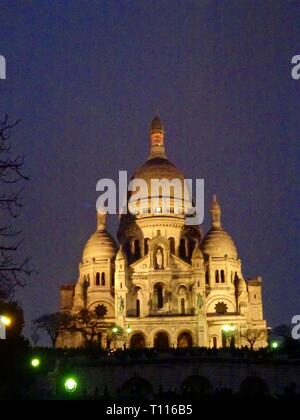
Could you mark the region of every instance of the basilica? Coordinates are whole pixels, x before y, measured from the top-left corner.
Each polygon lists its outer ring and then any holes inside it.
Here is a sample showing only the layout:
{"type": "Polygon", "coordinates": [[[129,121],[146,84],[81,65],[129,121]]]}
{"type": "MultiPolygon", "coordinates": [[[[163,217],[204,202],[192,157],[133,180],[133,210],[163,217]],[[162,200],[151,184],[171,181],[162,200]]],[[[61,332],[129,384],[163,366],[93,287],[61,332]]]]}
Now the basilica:
{"type": "MultiPolygon", "coordinates": [[[[186,211],[176,212],[172,206],[181,199],[173,192],[168,213],[160,205],[155,209],[149,206],[151,199],[151,179],[180,180],[184,182],[184,174],[168,160],[165,147],[165,130],[160,118],[155,116],[150,127],[150,149],[148,159],[135,173],[132,179],[143,179],[149,188],[140,201],[140,211],[134,215],[129,212],[121,215],[118,232],[118,241],[107,231],[105,212],[98,212],[96,229],[84,246],[76,283],[61,286],[61,313],[76,314],[83,310],[96,311],[100,308],[104,314],[103,323],[108,326],[97,335],[98,345],[104,348],[108,346],[138,348],[153,347],[163,349],[171,347],[189,347],[194,346],[216,348],[232,345],[238,347],[249,346],[248,336],[257,336],[252,342],[253,348],[265,347],[267,343],[267,326],[263,316],[262,297],[262,277],[248,278],[244,277],[241,260],[236,246],[230,234],[223,228],[221,207],[216,197],[213,197],[210,209],[211,227],[205,235],[200,226],[188,225],[186,211]],[[111,334],[111,327],[116,333],[113,341],[107,339],[111,334]]],[[[83,344],[81,335],[76,332],[63,332],[56,343],[60,347],[78,347],[83,344]]]]}

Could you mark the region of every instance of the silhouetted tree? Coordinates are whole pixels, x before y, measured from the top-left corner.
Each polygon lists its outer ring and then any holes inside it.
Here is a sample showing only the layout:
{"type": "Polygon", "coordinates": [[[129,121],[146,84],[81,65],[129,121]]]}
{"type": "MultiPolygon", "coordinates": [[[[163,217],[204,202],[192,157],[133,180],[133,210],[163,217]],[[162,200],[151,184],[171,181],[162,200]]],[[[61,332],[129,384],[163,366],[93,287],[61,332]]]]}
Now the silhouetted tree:
{"type": "Polygon", "coordinates": [[[34,326],[32,326],[30,335],[30,339],[34,347],[36,347],[41,338],[37,328],[34,326]]]}
{"type": "Polygon", "coordinates": [[[12,157],[9,141],[12,129],[17,125],[19,121],[10,124],[6,115],[1,122],[0,119],[0,185],[2,183],[0,197],[0,214],[1,218],[0,227],[0,298],[7,298],[12,296],[16,286],[24,286],[26,278],[31,273],[27,259],[20,261],[17,256],[17,252],[22,241],[21,233],[12,228],[11,221],[19,215],[22,207],[22,195],[20,187],[16,189],[16,185],[28,179],[22,172],[24,161],[22,156],[12,157]]]}
{"type": "Polygon", "coordinates": [[[59,313],[47,314],[43,315],[33,321],[33,325],[37,331],[40,330],[45,331],[48,335],[51,341],[53,347],[54,349],[58,338],[60,334],[68,329],[71,324],[72,320],[71,315],[63,313],[57,312],[59,313]]]}
{"type": "Polygon", "coordinates": [[[254,346],[257,342],[267,338],[267,332],[263,330],[259,329],[250,328],[248,329],[242,333],[241,332],[241,337],[245,339],[249,345],[250,349],[253,350],[254,346]]]}
{"type": "Polygon", "coordinates": [[[112,324],[105,321],[104,318],[107,312],[106,306],[102,305],[98,305],[93,311],[84,309],[79,312],[72,317],[72,321],[68,328],[70,332],[79,332],[81,335],[84,342],[85,347],[90,348],[93,346],[99,333],[106,333],[112,324]]]}

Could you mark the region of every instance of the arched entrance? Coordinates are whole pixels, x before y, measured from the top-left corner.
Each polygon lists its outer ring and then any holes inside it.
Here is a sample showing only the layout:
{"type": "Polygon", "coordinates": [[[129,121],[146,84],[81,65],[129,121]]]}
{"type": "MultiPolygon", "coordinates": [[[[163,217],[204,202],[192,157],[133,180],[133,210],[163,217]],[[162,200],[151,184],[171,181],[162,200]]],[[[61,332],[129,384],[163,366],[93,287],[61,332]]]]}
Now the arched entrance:
{"type": "Polygon", "coordinates": [[[180,348],[185,348],[192,347],[193,345],[193,340],[191,334],[187,332],[183,332],[178,336],[177,343],[177,347],[180,348]]]}
{"type": "Polygon", "coordinates": [[[137,333],[133,335],[132,336],[130,340],[130,348],[135,349],[143,349],[146,347],[145,338],[143,334],[141,333],[137,333]]]}
{"type": "Polygon", "coordinates": [[[163,350],[169,349],[169,340],[168,335],[164,332],[158,332],[155,337],[154,342],[154,346],[156,349],[163,350]]]}

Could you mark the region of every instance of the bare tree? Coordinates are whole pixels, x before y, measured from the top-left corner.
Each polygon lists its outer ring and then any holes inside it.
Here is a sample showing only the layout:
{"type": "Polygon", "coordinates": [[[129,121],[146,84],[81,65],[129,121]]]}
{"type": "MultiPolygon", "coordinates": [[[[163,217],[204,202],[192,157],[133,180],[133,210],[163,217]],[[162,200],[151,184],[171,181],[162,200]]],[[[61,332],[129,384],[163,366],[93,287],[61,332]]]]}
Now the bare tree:
{"type": "Polygon", "coordinates": [[[40,336],[38,329],[34,326],[32,326],[30,333],[30,339],[34,347],[38,347],[37,346],[39,342],[41,337],[40,336]]]}
{"type": "Polygon", "coordinates": [[[253,350],[254,346],[257,342],[267,338],[267,333],[265,330],[259,329],[254,329],[250,328],[241,333],[241,337],[247,341],[251,350],[253,350]]]}
{"type": "Polygon", "coordinates": [[[53,348],[55,348],[57,340],[60,334],[68,329],[70,325],[72,320],[71,315],[63,313],[57,312],[59,313],[47,314],[43,315],[33,321],[33,325],[36,331],[40,330],[46,332],[50,339],[52,344],[53,348]]]}
{"type": "Polygon", "coordinates": [[[70,332],[78,332],[81,334],[85,347],[89,348],[93,346],[98,335],[103,333],[107,334],[107,332],[112,325],[112,323],[105,321],[104,318],[107,312],[106,306],[102,305],[98,305],[93,311],[84,309],[79,312],[73,316],[72,324],[68,327],[70,332]]]}
{"type": "Polygon", "coordinates": [[[22,208],[22,188],[15,186],[29,179],[22,172],[24,161],[22,156],[11,157],[11,150],[9,142],[12,130],[20,121],[10,124],[7,115],[0,122],[0,183],[2,184],[0,196],[0,210],[1,214],[0,235],[0,299],[6,298],[12,295],[16,286],[24,286],[26,281],[27,276],[31,274],[29,266],[29,259],[18,261],[17,252],[22,242],[21,232],[17,231],[12,227],[11,222],[19,215],[22,208]]]}

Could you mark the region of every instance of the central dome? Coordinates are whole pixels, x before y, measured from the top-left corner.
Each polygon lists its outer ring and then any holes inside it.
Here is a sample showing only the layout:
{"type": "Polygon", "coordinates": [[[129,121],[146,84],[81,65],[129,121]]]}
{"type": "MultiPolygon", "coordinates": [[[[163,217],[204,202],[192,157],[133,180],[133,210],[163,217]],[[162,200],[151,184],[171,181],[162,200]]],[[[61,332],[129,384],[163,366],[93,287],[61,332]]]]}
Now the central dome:
{"type": "Polygon", "coordinates": [[[184,175],[178,168],[168,160],[165,150],[165,131],[161,120],[157,115],[152,121],[150,127],[150,153],[148,159],[134,174],[131,180],[134,184],[134,192],[130,192],[128,199],[132,198],[132,203],[137,204],[139,199],[140,210],[139,216],[150,214],[179,214],[183,216],[186,210],[192,207],[189,190],[185,190],[184,175]],[[137,191],[139,194],[139,198],[134,197],[137,191]],[[138,181],[144,181],[144,184],[138,181]],[[163,209],[167,210],[164,213],[163,209]]]}
{"type": "Polygon", "coordinates": [[[158,157],[150,159],[141,167],[134,173],[133,179],[142,179],[151,184],[151,180],[156,179],[160,180],[162,179],[166,179],[170,181],[174,179],[178,179],[183,182],[184,180],[184,176],[181,171],[166,158],[158,157]]]}

